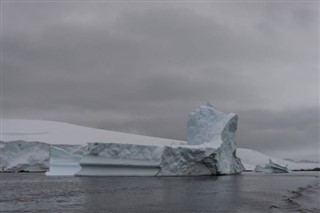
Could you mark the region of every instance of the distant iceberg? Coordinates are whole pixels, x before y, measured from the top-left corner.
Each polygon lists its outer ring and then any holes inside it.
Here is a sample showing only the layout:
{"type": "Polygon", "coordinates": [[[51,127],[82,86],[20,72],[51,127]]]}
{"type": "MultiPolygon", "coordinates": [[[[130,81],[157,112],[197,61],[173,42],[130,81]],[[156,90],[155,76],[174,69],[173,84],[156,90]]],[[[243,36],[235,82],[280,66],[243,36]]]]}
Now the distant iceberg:
{"type": "Polygon", "coordinates": [[[300,169],[311,170],[320,167],[320,163],[298,163],[289,161],[274,157],[269,156],[259,152],[255,150],[241,148],[237,148],[237,155],[241,160],[241,161],[245,168],[245,171],[258,171],[264,169],[266,165],[270,163],[270,158],[273,163],[275,163],[283,166],[287,165],[288,170],[302,170],[300,169]]]}
{"type": "Polygon", "coordinates": [[[284,166],[274,162],[270,159],[269,158],[269,163],[264,166],[266,167],[259,166],[261,165],[256,165],[255,169],[253,170],[256,172],[273,173],[288,173],[291,171],[288,169],[288,165],[284,166]]]}
{"type": "Polygon", "coordinates": [[[270,159],[269,158],[269,162],[264,168],[264,172],[275,173],[287,173],[289,172],[288,165],[283,166],[283,165],[278,164],[274,162],[270,159]]]}

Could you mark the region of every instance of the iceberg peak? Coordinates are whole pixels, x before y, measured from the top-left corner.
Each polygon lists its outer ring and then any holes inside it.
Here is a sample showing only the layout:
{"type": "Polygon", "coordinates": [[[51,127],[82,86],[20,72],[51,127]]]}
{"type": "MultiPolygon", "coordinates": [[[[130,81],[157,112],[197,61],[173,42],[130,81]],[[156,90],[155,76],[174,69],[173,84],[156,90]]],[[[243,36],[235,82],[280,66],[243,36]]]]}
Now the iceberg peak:
{"type": "Polygon", "coordinates": [[[201,106],[189,114],[189,117],[187,123],[187,143],[191,145],[196,145],[207,144],[211,147],[215,148],[220,146],[223,141],[220,140],[224,139],[231,137],[233,140],[235,132],[237,128],[237,122],[238,118],[236,114],[232,113],[226,114],[214,108],[209,102],[206,106],[201,106]]]}

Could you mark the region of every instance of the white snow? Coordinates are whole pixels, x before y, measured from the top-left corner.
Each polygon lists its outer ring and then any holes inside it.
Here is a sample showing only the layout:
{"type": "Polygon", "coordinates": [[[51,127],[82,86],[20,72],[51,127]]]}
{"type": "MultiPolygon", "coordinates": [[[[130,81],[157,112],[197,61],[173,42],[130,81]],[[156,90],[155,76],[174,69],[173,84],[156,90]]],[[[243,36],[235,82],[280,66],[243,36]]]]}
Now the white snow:
{"type": "Polygon", "coordinates": [[[0,141],[15,141],[19,140],[30,141],[39,141],[51,144],[81,144],[85,145],[89,142],[123,143],[124,144],[143,144],[147,145],[154,144],[164,144],[168,145],[175,144],[185,144],[185,142],[176,140],[153,137],[118,132],[85,127],[77,125],[54,121],[34,120],[8,119],[2,119],[2,128],[0,134],[0,141]]]}

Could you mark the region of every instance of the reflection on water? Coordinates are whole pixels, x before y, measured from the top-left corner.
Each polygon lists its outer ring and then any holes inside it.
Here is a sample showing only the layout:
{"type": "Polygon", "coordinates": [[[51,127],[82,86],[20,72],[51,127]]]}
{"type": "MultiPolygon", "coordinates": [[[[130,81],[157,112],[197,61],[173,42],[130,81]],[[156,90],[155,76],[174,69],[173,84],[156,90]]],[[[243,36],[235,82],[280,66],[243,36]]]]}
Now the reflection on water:
{"type": "Polygon", "coordinates": [[[318,198],[319,194],[315,187],[319,187],[319,173],[312,172],[308,173],[270,174],[245,173],[241,175],[210,177],[47,177],[42,174],[1,174],[1,212],[17,212],[21,211],[30,212],[38,211],[51,212],[278,212],[290,212],[296,210],[302,211],[312,205],[310,212],[319,210],[318,198]],[[308,187],[308,190],[300,190],[299,193],[304,193],[309,197],[302,196],[294,198],[297,206],[290,205],[287,200],[292,198],[293,190],[299,190],[299,187],[308,187]],[[307,201],[309,205],[302,205],[307,201]]]}

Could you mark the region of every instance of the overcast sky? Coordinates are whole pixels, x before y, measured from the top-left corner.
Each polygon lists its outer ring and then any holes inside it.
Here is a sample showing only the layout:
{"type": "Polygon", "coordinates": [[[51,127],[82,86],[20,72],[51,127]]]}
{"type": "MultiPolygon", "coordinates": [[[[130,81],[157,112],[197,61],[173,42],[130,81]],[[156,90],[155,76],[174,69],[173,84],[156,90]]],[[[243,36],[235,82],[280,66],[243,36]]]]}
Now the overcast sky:
{"type": "Polygon", "coordinates": [[[288,1],[276,2],[178,2],[111,2],[13,1],[3,1],[1,14],[2,88],[2,117],[7,118],[40,119],[61,121],[99,128],[168,138],[186,140],[186,123],[189,112],[209,101],[217,108],[227,113],[234,112],[239,115],[237,138],[237,147],[251,148],[267,154],[284,158],[307,159],[319,159],[319,2],[292,2],[288,1]]]}

